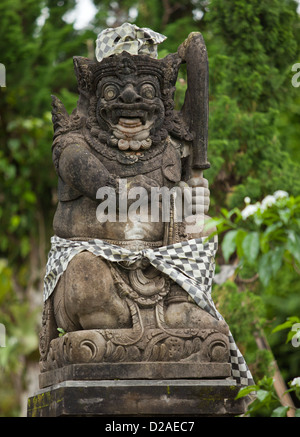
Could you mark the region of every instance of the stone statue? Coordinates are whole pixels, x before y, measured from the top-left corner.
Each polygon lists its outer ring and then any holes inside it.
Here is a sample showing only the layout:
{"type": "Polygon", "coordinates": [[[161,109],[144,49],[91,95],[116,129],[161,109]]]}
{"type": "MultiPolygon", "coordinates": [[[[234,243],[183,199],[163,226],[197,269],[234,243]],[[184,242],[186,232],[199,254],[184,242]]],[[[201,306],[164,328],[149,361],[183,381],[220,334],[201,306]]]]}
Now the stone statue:
{"type": "MultiPolygon", "coordinates": [[[[177,52],[159,60],[155,56],[156,45],[165,39],[161,34],[125,23],[121,28],[104,30],[97,40],[97,60],[75,57],[74,62],[79,92],[77,108],[69,115],[58,98],[53,97],[53,123],[54,127],[53,160],[58,177],[58,204],[53,223],[54,234],[45,281],[45,302],[40,340],[41,374],[55,371],[71,364],[96,364],[107,372],[107,363],[118,365],[118,373],[124,364],[127,376],[136,371],[151,379],[160,375],[163,364],[167,376],[189,364],[199,365],[199,377],[225,378],[231,375],[230,352],[233,348],[229,328],[215,308],[210,296],[217,239],[206,240],[212,230],[206,230],[204,224],[209,205],[208,183],[202,176],[202,171],[210,166],[206,159],[208,112],[208,68],[206,48],[201,33],[193,33],[180,45],[177,52]],[[186,62],[188,85],[183,106],[179,112],[174,109],[174,94],[179,67],[186,62]],[[177,219],[178,205],[189,205],[189,215],[183,214],[177,219]]],[[[110,377],[121,377],[114,374],[112,365],[110,377]]],[[[249,376],[246,368],[243,377],[249,376]]]]}

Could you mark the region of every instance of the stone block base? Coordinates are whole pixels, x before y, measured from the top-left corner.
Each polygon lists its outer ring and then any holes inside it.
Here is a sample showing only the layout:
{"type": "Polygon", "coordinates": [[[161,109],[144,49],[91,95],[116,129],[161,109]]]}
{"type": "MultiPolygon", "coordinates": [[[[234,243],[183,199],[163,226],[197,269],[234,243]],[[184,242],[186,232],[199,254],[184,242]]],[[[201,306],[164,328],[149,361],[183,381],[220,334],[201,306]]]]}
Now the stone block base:
{"type": "Polygon", "coordinates": [[[99,416],[122,417],[126,416],[177,417],[228,417],[243,414],[245,410],[245,400],[241,399],[237,401],[234,400],[239,390],[234,380],[229,378],[216,380],[179,379],[161,380],[120,380],[84,381],[80,380],[64,381],[47,388],[40,390],[33,396],[28,399],[28,417],[57,417],[68,416],[72,417],[99,416]]]}
{"type": "Polygon", "coordinates": [[[143,380],[184,379],[222,379],[231,376],[231,365],[228,363],[192,363],[173,362],[147,363],[104,363],[92,364],[73,364],[39,374],[39,387],[44,388],[66,381],[75,380],[89,381],[94,380],[124,380],[139,379],[143,380]]]}

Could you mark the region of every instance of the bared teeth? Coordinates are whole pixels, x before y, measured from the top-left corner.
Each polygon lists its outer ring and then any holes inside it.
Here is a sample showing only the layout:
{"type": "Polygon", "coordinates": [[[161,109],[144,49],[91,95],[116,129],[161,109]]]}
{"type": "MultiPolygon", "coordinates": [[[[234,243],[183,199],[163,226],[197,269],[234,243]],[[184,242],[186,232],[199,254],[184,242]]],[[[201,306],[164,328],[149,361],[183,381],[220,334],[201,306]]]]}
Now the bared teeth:
{"type": "Polygon", "coordinates": [[[140,118],[131,118],[133,119],[120,118],[118,122],[119,124],[120,125],[126,128],[130,128],[137,127],[142,125],[140,118]]]}

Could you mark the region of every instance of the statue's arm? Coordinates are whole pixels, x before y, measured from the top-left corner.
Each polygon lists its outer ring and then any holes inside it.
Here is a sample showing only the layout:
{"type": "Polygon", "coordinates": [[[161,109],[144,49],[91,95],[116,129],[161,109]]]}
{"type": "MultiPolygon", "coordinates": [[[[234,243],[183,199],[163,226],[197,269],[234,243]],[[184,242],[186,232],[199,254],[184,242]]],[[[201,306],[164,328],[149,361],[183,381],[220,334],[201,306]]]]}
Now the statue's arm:
{"type": "Polygon", "coordinates": [[[72,144],[65,147],[60,156],[58,169],[59,175],[64,182],[84,195],[96,201],[96,194],[98,189],[104,186],[116,187],[116,183],[115,179],[108,171],[102,163],[86,148],[79,144],[72,144]]]}

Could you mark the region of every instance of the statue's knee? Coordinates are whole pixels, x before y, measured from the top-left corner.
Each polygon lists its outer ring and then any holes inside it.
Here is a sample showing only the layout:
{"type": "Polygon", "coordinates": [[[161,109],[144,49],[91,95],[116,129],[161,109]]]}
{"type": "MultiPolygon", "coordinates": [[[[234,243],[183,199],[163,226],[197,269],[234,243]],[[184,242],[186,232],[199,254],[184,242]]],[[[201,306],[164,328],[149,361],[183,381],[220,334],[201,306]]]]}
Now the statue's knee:
{"type": "Polygon", "coordinates": [[[105,260],[98,257],[89,252],[82,252],[75,256],[71,261],[66,271],[66,278],[65,283],[68,290],[68,297],[73,300],[74,300],[80,305],[84,299],[90,301],[97,299],[105,300],[109,295],[111,287],[113,283],[110,270],[105,260]]]}
{"type": "Polygon", "coordinates": [[[69,316],[67,309],[65,298],[66,289],[65,284],[65,278],[64,276],[60,278],[54,291],[53,296],[51,296],[53,304],[53,308],[55,320],[58,328],[62,328],[64,331],[68,332],[75,331],[81,328],[78,319],[71,313],[69,316]]]}
{"type": "Polygon", "coordinates": [[[89,252],[82,252],[74,257],[70,262],[65,273],[64,284],[64,308],[66,313],[73,322],[79,324],[82,329],[100,329],[124,327],[131,327],[131,321],[130,312],[126,301],[119,296],[116,290],[111,271],[110,265],[103,259],[94,255],[89,252]]]}

